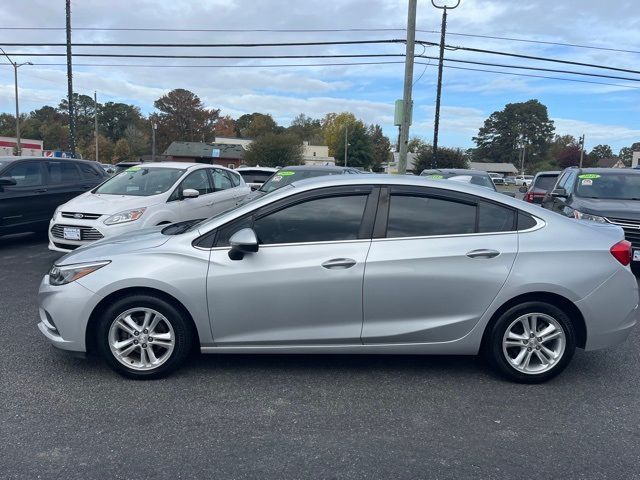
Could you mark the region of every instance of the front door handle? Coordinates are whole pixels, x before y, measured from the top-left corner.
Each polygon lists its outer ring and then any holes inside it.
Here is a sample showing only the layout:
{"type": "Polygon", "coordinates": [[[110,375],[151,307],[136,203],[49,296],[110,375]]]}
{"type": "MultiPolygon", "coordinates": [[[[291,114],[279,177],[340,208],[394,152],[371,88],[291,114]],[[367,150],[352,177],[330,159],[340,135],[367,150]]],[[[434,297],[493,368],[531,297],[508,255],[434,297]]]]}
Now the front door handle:
{"type": "Polygon", "coordinates": [[[470,258],[484,258],[488,259],[496,257],[501,253],[497,251],[489,249],[479,249],[477,250],[473,250],[467,253],[466,256],[470,258]]]}
{"type": "Polygon", "coordinates": [[[350,268],[356,264],[355,260],[348,258],[338,258],[334,259],[328,260],[322,263],[322,267],[328,269],[346,269],[350,268]]]}
{"type": "Polygon", "coordinates": [[[46,193],[47,191],[47,189],[46,188],[43,188],[35,190],[35,193],[46,193]]]}

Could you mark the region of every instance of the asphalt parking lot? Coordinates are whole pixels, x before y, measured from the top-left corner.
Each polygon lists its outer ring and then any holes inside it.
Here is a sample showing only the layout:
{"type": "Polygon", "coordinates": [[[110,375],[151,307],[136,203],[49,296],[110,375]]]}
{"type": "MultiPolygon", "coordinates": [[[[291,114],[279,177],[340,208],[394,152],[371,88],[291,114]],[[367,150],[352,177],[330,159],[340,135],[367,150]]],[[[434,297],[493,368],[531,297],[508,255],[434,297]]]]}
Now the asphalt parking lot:
{"type": "Polygon", "coordinates": [[[640,334],[637,329],[625,344],[610,350],[586,353],[579,350],[570,366],[561,376],[546,384],[529,386],[507,383],[488,371],[481,360],[471,357],[365,356],[197,356],[188,366],[167,379],[148,382],[129,381],[118,376],[96,359],[77,359],[54,351],[37,329],[36,293],[40,279],[59,255],[48,251],[42,237],[0,238],[0,315],[2,322],[0,418],[1,434],[0,479],[63,478],[67,479],[308,478],[640,478],[640,334]]]}

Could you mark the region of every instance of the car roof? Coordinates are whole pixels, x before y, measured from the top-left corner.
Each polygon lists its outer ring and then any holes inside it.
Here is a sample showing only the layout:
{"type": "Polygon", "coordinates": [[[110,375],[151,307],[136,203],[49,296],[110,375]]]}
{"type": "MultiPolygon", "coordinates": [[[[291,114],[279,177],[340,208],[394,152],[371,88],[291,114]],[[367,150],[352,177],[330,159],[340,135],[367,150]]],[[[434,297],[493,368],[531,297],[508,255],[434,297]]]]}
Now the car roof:
{"type": "Polygon", "coordinates": [[[561,171],[541,171],[537,173],[536,176],[547,175],[560,175],[561,173],[561,171]]]}
{"type": "Polygon", "coordinates": [[[592,173],[596,174],[601,173],[626,173],[634,175],[640,174],[640,170],[628,168],[620,169],[622,168],[599,168],[595,167],[587,168],[572,167],[568,167],[568,169],[573,169],[577,170],[582,173],[592,173]]]}
{"type": "Polygon", "coordinates": [[[472,175],[481,176],[489,176],[489,173],[484,171],[469,169],[458,169],[454,168],[444,169],[439,169],[426,169],[422,171],[421,175],[427,172],[430,174],[435,174],[439,173],[448,174],[472,175]]]}
{"type": "Polygon", "coordinates": [[[269,167],[258,167],[260,166],[252,167],[247,166],[243,167],[240,167],[236,169],[235,170],[239,172],[250,171],[259,171],[263,172],[272,173],[278,171],[278,169],[277,168],[269,167]]]}
{"type": "Polygon", "coordinates": [[[293,166],[282,167],[280,170],[308,171],[326,171],[341,172],[347,170],[352,170],[356,168],[352,167],[332,166],[310,165],[297,165],[293,166]]]}
{"type": "Polygon", "coordinates": [[[99,163],[92,160],[72,158],[51,157],[35,156],[0,156],[0,161],[7,161],[32,160],[61,161],[65,160],[70,161],[79,162],[89,164],[94,164],[98,165],[99,163]]]}

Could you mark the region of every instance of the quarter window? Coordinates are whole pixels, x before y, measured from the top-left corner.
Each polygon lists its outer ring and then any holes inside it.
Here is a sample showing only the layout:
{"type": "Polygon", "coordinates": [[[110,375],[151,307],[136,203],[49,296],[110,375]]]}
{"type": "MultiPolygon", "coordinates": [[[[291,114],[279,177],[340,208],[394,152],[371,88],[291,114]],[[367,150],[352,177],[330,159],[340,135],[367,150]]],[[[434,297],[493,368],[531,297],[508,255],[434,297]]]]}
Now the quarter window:
{"type": "Polygon", "coordinates": [[[212,175],[214,187],[216,191],[232,188],[232,184],[230,180],[224,171],[217,169],[213,169],[212,175]]]}
{"type": "Polygon", "coordinates": [[[481,233],[499,232],[514,231],[514,211],[509,209],[495,204],[484,202],[479,202],[478,232],[481,233]]]}
{"type": "Polygon", "coordinates": [[[99,172],[94,168],[90,165],[80,164],[79,167],[83,175],[86,179],[94,179],[101,176],[99,172]]]}
{"type": "Polygon", "coordinates": [[[38,186],[43,184],[42,171],[40,163],[34,162],[24,162],[26,163],[21,163],[10,169],[8,173],[2,176],[13,178],[16,182],[16,187],[23,187],[38,186]]]}
{"type": "Polygon", "coordinates": [[[448,200],[421,196],[397,195],[392,194],[390,200],[387,234],[387,238],[464,234],[475,233],[476,209],[474,205],[448,200]]]}
{"type": "Polygon", "coordinates": [[[254,228],[261,244],[272,244],[310,242],[357,240],[365,208],[367,195],[351,195],[320,198],[293,205],[260,218],[254,222],[254,228]]]}

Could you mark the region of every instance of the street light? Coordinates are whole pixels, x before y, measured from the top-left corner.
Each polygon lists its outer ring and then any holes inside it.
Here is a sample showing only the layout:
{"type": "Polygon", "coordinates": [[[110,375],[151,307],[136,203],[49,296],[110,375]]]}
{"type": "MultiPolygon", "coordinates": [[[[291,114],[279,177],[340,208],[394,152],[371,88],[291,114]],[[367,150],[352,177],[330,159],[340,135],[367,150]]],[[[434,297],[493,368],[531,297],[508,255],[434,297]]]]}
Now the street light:
{"type": "Polygon", "coordinates": [[[152,125],[152,162],[155,162],[156,158],[156,137],[157,123],[153,122],[152,125]]]}
{"type": "Polygon", "coordinates": [[[19,67],[26,65],[33,65],[33,62],[26,62],[18,64],[17,62],[13,62],[11,59],[1,47],[0,50],[8,60],[10,64],[14,67],[15,96],[16,114],[16,128],[17,150],[17,155],[21,157],[22,151],[21,145],[20,130],[19,108],[18,87],[18,80],[17,71],[19,67]]]}

